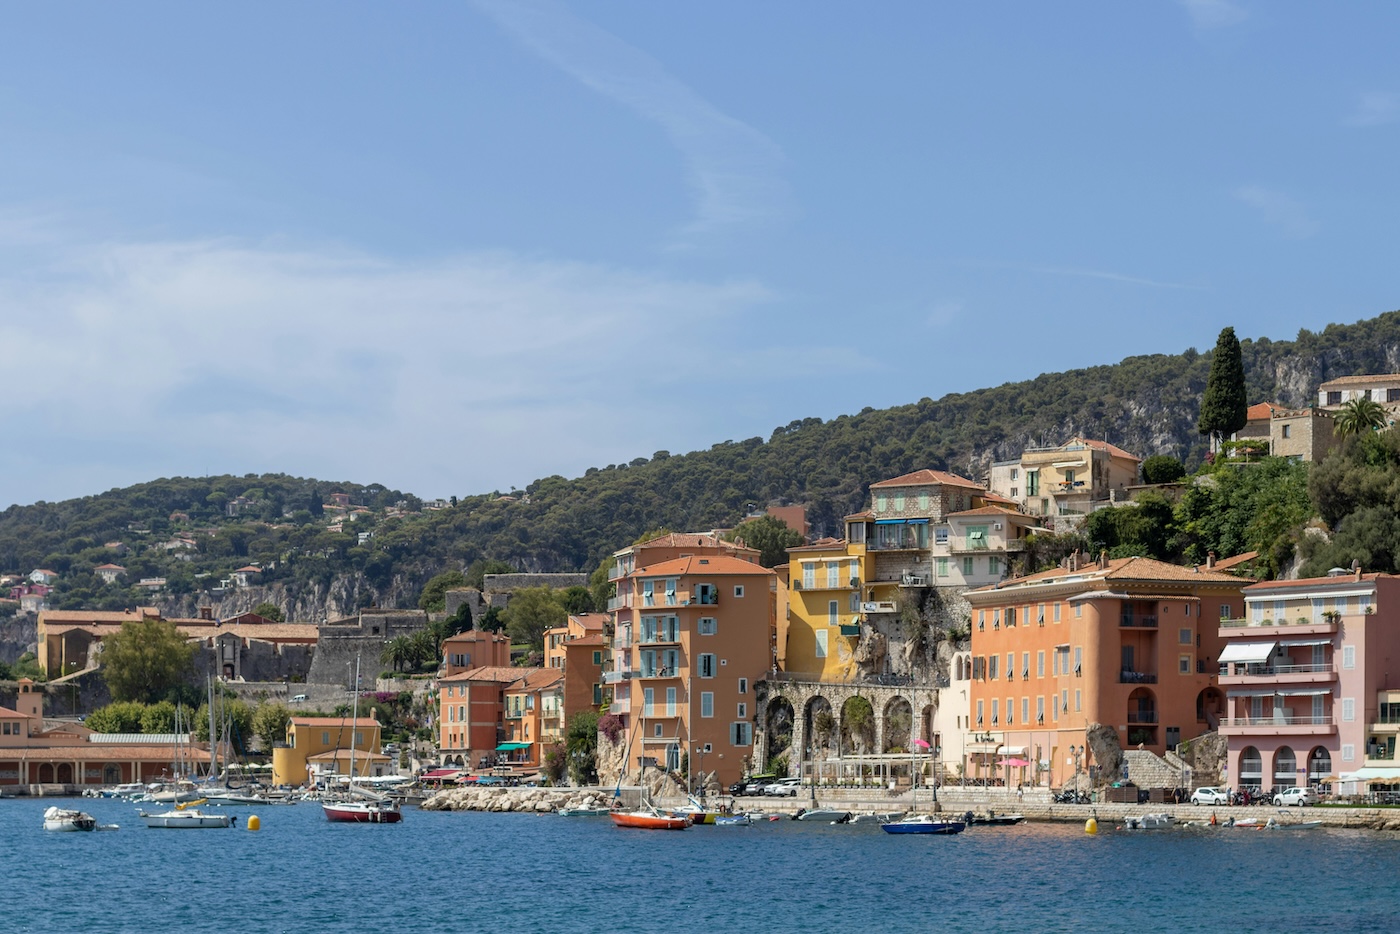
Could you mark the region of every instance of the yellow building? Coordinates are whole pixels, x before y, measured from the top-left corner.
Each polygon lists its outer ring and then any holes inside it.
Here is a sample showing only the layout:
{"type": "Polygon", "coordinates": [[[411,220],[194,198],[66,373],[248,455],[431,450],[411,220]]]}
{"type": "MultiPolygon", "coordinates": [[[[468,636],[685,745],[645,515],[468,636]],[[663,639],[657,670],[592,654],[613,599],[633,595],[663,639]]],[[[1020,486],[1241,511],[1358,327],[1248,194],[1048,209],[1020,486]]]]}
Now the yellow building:
{"type": "Polygon", "coordinates": [[[273,782],[277,785],[297,785],[316,782],[321,775],[349,774],[350,751],[353,743],[355,776],[383,775],[390,759],[380,753],[381,725],[374,718],[308,717],[293,717],[288,725],[285,745],[277,745],[273,751],[273,782]]]}
{"type": "Polygon", "coordinates": [[[814,544],[789,549],[786,634],[783,670],[791,674],[819,681],[840,682],[853,680],[857,672],[853,654],[861,632],[862,586],[869,579],[866,544],[825,538],[814,544]]]}

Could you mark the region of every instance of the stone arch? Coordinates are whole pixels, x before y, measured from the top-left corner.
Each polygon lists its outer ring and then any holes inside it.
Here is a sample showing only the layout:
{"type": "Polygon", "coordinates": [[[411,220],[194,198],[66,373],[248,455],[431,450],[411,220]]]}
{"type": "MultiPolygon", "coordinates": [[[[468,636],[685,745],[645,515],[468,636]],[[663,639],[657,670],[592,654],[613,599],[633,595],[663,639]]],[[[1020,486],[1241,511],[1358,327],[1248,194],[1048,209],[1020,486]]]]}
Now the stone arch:
{"type": "Polygon", "coordinates": [[[787,755],[789,762],[789,774],[797,774],[797,762],[792,753],[796,730],[796,718],[792,702],[782,694],[767,698],[763,715],[765,749],[763,765],[765,769],[772,759],[787,755]]]}
{"type": "Polygon", "coordinates": [[[1330,752],[1326,747],[1318,746],[1309,751],[1307,763],[1307,780],[1309,785],[1324,784],[1331,775],[1332,763],[1330,752]]]}
{"type": "Polygon", "coordinates": [[[54,766],[50,763],[41,763],[38,769],[38,779],[39,783],[48,783],[50,784],[54,782],[54,766]]]}
{"type": "Polygon", "coordinates": [[[102,781],[104,785],[115,785],[121,783],[121,770],[120,766],[114,763],[109,763],[104,766],[102,781]]]}
{"type": "Polygon", "coordinates": [[[876,737],[875,708],[868,698],[856,692],[847,698],[842,705],[839,719],[843,746],[859,753],[867,752],[874,748],[876,737]]]}
{"type": "Polygon", "coordinates": [[[814,754],[819,752],[824,754],[834,749],[839,731],[839,726],[833,704],[823,695],[815,695],[809,699],[804,708],[803,724],[805,733],[810,739],[809,747],[814,754]]]}
{"type": "Polygon", "coordinates": [[[74,780],[74,772],[72,764],[67,762],[58,764],[56,774],[56,782],[63,784],[71,784],[74,780]]]}
{"type": "Polygon", "coordinates": [[[1293,749],[1286,745],[1278,748],[1274,754],[1274,766],[1272,778],[1272,788],[1277,789],[1297,786],[1297,758],[1293,749]]]}
{"type": "Polygon", "coordinates": [[[882,724],[879,752],[908,752],[915,737],[915,728],[912,703],[901,695],[896,695],[885,702],[881,715],[882,724]]]}

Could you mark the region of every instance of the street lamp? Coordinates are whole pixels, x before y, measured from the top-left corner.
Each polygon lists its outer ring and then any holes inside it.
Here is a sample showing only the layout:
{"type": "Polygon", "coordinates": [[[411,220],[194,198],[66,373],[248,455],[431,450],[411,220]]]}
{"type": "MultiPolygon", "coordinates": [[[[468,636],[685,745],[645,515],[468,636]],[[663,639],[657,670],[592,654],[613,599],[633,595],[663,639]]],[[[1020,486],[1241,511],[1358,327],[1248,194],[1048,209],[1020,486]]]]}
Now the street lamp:
{"type": "Polygon", "coordinates": [[[705,796],[705,787],[703,765],[704,745],[696,745],[695,751],[698,762],[696,775],[694,777],[694,783],[698,788],[699,796],[703,802],[705,796]]]}

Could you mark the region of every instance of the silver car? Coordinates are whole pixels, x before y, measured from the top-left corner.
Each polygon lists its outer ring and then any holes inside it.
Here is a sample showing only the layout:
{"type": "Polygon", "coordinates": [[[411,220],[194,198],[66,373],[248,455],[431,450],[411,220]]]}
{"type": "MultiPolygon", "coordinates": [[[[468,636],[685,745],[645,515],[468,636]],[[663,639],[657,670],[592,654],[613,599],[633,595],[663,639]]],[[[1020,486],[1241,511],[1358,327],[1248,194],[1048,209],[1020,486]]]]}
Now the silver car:
{"type": "Polygon", "coordinates": [[[763,790],[764,796],[797,796],[801,779],[792,777],[779,780],[766,786],[763,790]]]}

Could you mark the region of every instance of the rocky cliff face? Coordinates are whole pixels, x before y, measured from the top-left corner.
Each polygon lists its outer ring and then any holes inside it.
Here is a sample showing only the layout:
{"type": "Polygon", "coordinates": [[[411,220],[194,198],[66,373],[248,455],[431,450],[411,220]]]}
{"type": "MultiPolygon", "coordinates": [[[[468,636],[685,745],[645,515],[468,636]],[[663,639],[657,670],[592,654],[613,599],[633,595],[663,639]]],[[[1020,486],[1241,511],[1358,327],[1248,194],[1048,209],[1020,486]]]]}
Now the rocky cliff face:
{"type": "Polygon", "coordinates": [[[0,661],[8,663],[15,662],[23,653],[35,651],[37,635],[37,617],[32,614],[21,613],[9,618],[0,619],[0,661]]]}
{"type": "Polygon", "coordinates": [[[390,586],[382,590],[371,585],[361,574],[333,577],[328,584],[314,583],[309,587],[293,588],[279,583],[265,586],[252,586],[231,591],[219,599],[211,601],[207,595],[187,595],[162,601],[158,605],[163,615],[170,617],[193,617],[198,615],[200,606],[211,605],[215,617],[226,618],[250,611],[264,601],[280,606],[289,622],[320,622],[354,615],[362,608],[373,606],[384,608],[414,608],[423,585],[421,581],[396,576],[390,586]]]}

